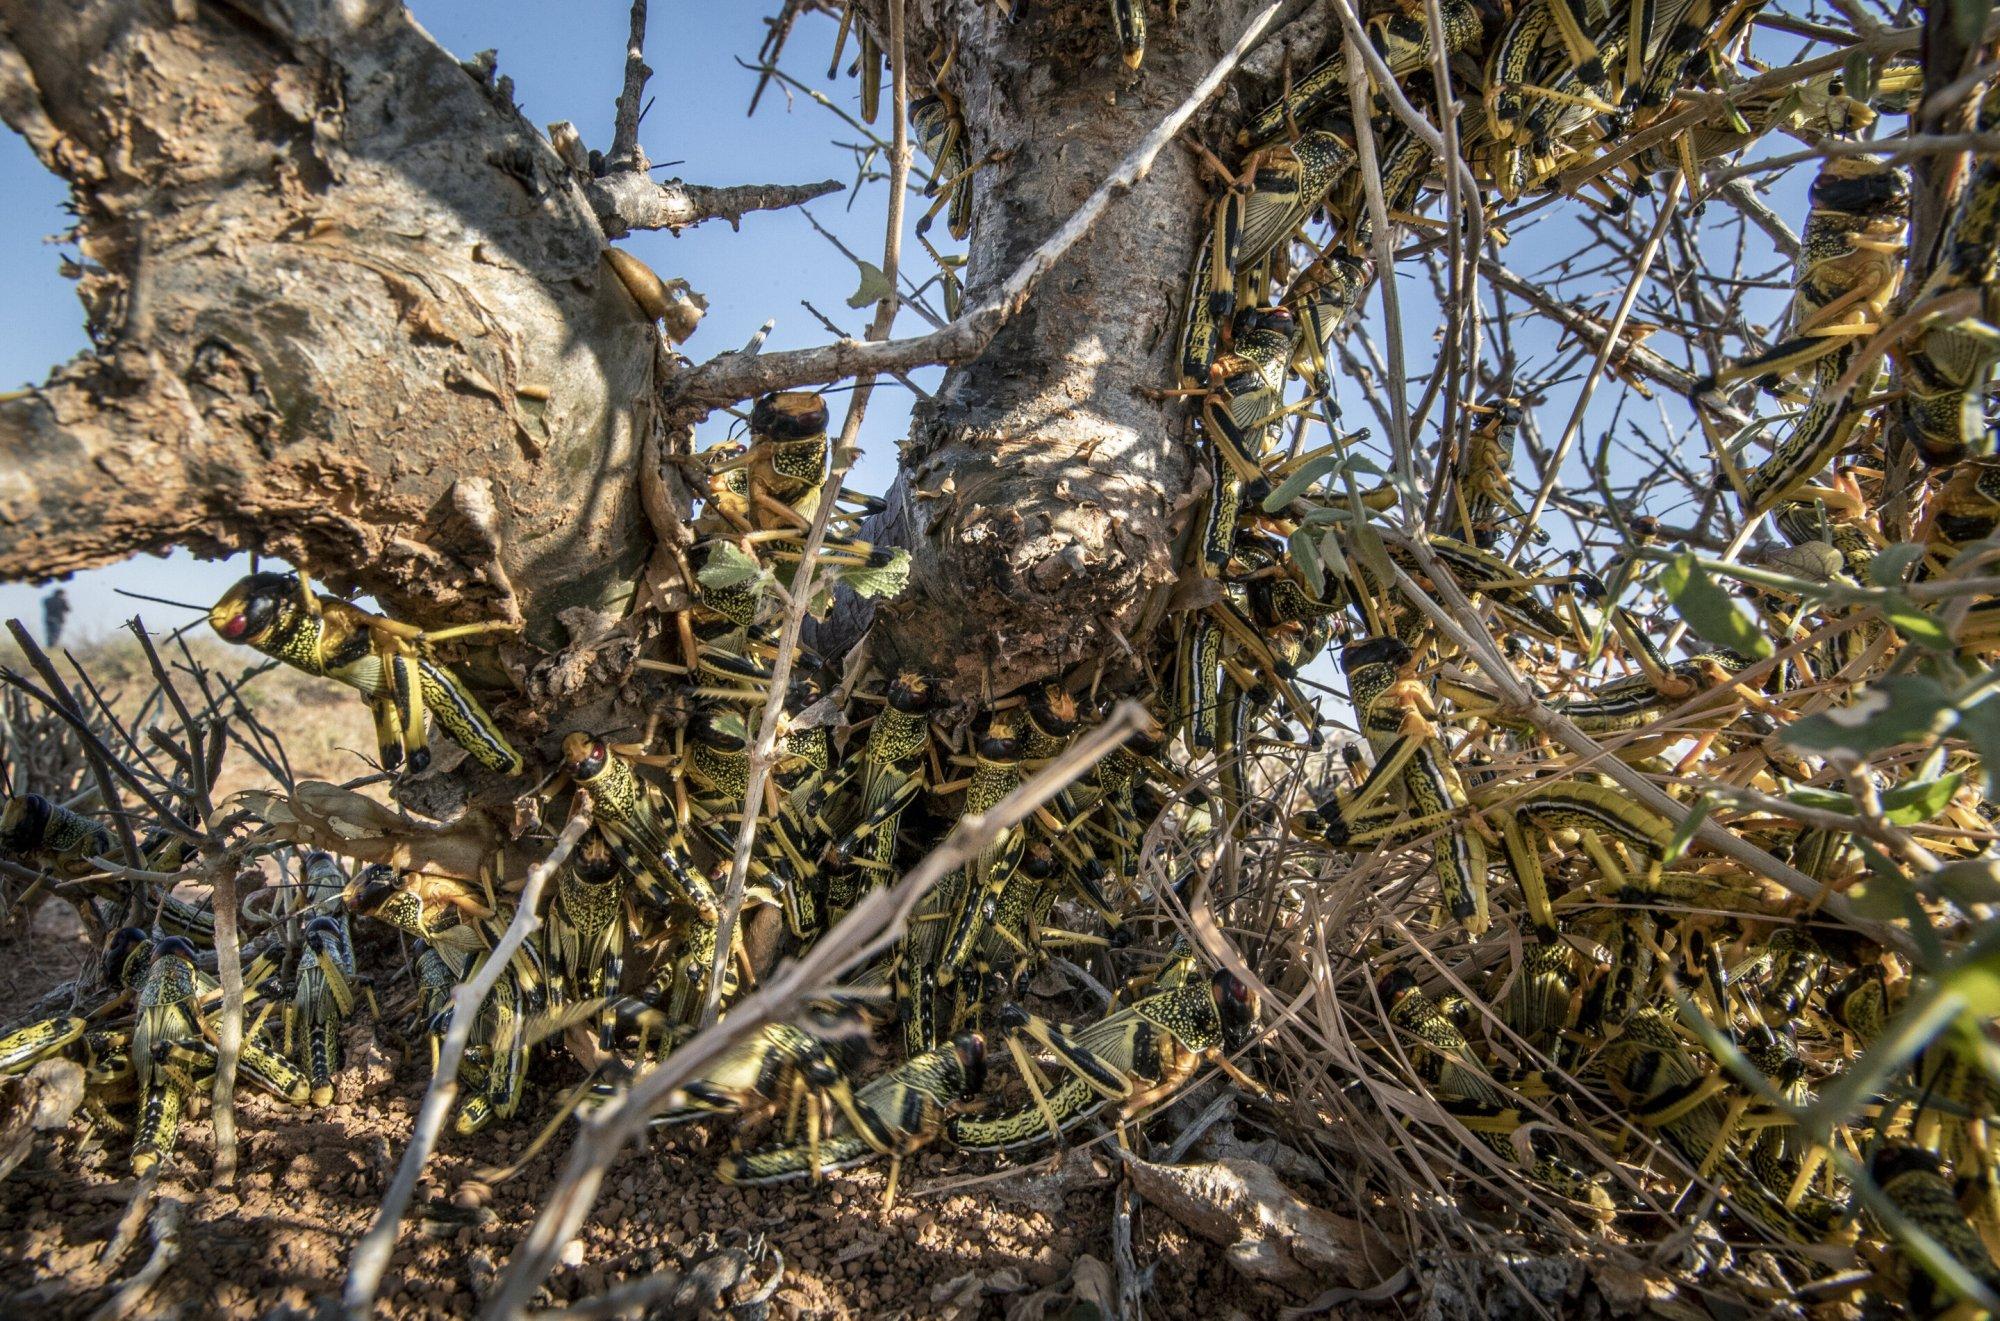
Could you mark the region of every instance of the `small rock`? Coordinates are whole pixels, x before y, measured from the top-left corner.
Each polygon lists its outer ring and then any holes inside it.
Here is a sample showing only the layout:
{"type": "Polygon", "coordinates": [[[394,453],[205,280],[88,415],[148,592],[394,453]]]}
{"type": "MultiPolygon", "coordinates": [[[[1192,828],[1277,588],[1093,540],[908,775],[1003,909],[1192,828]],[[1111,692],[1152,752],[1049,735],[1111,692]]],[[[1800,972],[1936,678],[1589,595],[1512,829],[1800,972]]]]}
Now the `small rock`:
{"type": "Polygon", "coordinates": [[[283,1177],[285,1185],[290,1191],[303,1192],[313,1187],[316,1180],[315,1161],[308,1155],[303,1153],[294,1157],[287,1166],[283,1177]]]}
{"type": "Polygon", "coordinates": [[[1130,1179],[1141,1196],[1199,1235],[1223,1246],[1230,1265],[1253,1278],[1307,1290],[1330,1280],[1364,1287],[1383,1275],[1383,1244],[1361,1223],[1303,1202],[1264,1165],[1239,1158],[1182,1166],[1156,1165],[1128,1155],[1124,1158],[1130,1179]]]}
{"type": "Polygon", "coordinates": [[[364,1023],[350,1025],[343,1037],[346,1065],[335,1078],[336,1101],[343,1106],[378,1095],[394,1084],[394,1060],[377,1045],[371,1025],[364,1023]]]}

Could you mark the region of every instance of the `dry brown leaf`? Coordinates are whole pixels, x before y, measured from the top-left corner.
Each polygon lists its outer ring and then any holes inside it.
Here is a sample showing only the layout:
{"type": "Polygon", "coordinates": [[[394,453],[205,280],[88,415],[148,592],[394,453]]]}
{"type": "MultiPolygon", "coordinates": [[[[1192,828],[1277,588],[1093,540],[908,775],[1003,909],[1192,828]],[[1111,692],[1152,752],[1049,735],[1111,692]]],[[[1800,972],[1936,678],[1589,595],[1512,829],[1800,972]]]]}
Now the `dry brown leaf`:
{"type": "Polygon", "coordinates": [[[57,1058],[41,1061],[27,1075],[0,1079],[0,1179],[5,1179],[32,1150],[36,1133],[65,1127],[84,1098],[85,1076],[83,1068],[69,1059],[57,1058]]]}
{"type": "Polygon", "coordinates": [[[249,811],[281,838],[368,863],[384,863],[402,872],[417,871],[476,883],[497,849],[497,842],[484,818],[471,812],[447,826],[418,822],[371,798],[321,781],[300,781],[291,795],[253,790],[234,794],[218,808],[218,818],[236,811],[249,811]]]}
{"type": "Polygon", "coordinates": [[[1304,1291],[1336,1283],[1365,1288],[1382,1274],[1371,1258],[1371,1248],[1386,1260],[1388,1254],[1361,1223],[1303,1202],[1264,1165],[1238,1158],[1181,1166],[1155,1164],[1126,1154],[1124,1159],[1134,1187],[1146,1201],[1163,1210],[1189,1230],[1225,1248],[1225,1257],[1246,1276],[1304,1291]]]}

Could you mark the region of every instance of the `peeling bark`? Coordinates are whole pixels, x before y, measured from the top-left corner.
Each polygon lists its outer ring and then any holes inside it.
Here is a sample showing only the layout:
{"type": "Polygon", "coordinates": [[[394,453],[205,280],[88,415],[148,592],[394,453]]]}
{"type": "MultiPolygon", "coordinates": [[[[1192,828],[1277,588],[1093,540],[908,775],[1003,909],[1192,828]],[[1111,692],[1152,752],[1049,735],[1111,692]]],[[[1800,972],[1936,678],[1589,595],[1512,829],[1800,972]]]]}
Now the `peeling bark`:
{"type": "Polygon", "coordinates": [[[604,239],[583,188],[505,96],[455,62],[396,5],[88,3],[76,7],[0,2],[0,112],[76,190],[83,297],[96,350],[0,409],[0,576],[44,578],[179,543],[210,552],[253,547],[371,592],[418,621],[518,616],[541,646],[561,642],[560,613],[576,607],[615,611],[629,595],[650,543],[633,475],[642,443],[635,426],[655,373],[655,332],[601,260],[604,239]]]}

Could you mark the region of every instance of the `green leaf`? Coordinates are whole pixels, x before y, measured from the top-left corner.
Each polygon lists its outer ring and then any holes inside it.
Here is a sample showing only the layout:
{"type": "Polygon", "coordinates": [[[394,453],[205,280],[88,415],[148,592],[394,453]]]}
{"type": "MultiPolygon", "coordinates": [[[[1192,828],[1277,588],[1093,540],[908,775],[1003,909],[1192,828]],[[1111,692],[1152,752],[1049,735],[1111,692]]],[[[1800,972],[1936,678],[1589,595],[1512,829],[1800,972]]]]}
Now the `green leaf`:
{"type": "Polygon", "coordinates": [[[755,580],[762,576],[763,570],[758,561],[733,543],[719,540],[708,551],[704,565],[698,573],[697,578],[701,585],[719,590],[736,587],[755,580]]]}
{"type": "Polygon", "coordinates": [[[1672,866],[1682,855],[1709,814],[1713,803],[1712,797],[1705,795],[1697,799],[1685,818],[1678,824],[1662,857],[1662,866],[1672,866]]]}
{"type": "Polygon", "coordinates": [[[1951,801],[1963,784],[1963,772],[1954,772],[1934,779],[1898,786],[1880,795],[1885,818],[1894,825],[1913,825],[1936,817],[1951,801]]]}
{"type": "MultiPolygon", "coordinates": [[[[1964,778],[1962,772],[1953,772],[1944,776],[1900,785],[1881,794],[1879,800],[1885,820],[1894,825],[1912,825],[1931,819],[1943,811],[1962,786],[1964,778]]],[[[1848,815],[1857,815],[1860,807],[1847,792],[1824,789],[1811,786],[1797,786],[1786,794],[1787,800],[1804,807],[1848,815]]]]}
{"type": "Polygon", "coordinates": [[[1301,496],[1323,477],[1341,470],[1344,457],[1337,453],[1328,453],[1317,457],[1301,465],[1264,498],[1262,507],[1265,513],[1277,513],[1282,511],[1294,500],[1301,496]]]}
{"type": "Polygon", "coordinates": [[[1988,699],[1959,710],[1956,732],[1967,740],[1979,755],[1986,792],[1990,795],[2000,792],[2000,699],[1988,699]]]}
{"type": "Polygon", "coordinates": [[[1856,100],[1865,102],[1872,96],[1874,79],[1870,57],[1865,50],[1857,48],[1850,52],[1843,66],[1844,93],[1856,100]]]}
{"type": "Polygon", "coordinates": [[[1931,651],[1950,652],[1955,648],[1950,634],[1935,617],[1923,611],[1900,592],[1895,592],[1882,602],[1881,611],[1898,633],[1910,641],[1931,651]]]}
{"type": "Polygon", "coordinates": [[[1898,676],[1871,687],[1848,707],[1805,717],[1786,727],[1783,741],[1798,749],[1850,765],[1860,763],[1874,753],[1899,744],[1926,740],[1952,727],[1954,711],[1941,685],[1925,676],[1898,676]]]}
{"type": "Polygon", "coordinates": [[[1918,894],[1906,872],[1877,845],[1863,835],[1849,837],[1866,867],[1866,875],[1849,887],[1846,893],[1856,912],[1865,917],[1884,922],[1893,922],[1909,917],[1915,925],[1928,929],[1928,918],[1918,894]]]}
{"type": "Polygon", "coordinates": [[[1347,562],[1342,539],[1337,533],[1329,531],[1322,536],[1318,549],[1320,561],[1338,584],[1352,584],[1355,575],[1347,562]]]}
{"type": "Polygon", "coordinates": [[[1785,794],[1786,800],[1802,807],[1850,815],[1855,814],[1856,806],[1850,795],[1844,792],[1825,789],[1801,784],[1785,794]]]}
{"type": "MultiPolygon", "coordinates": [[[[1796,127],[1804,111],[1804,96],[1799,86],[1795,85],[1787,90],[1774,106],[1771,113],[1771,123],[1773,127],[1784,125],[1796,127]]],[[[1736,131],[1749,135],[1756,131],[1738,114],[1737,121],[1733,126],[1736,131]]]]}
{"type": "Polygon", "coordinates": [[[1288,538],[1290,553],[1306,577],[1308,588],[1315,600],[1324,597],[1325,575],[1318,549],[1318,539],[1308,530],[1301,528],[1293,531],[1288,538]]]}
{"type": "Polygon", "coordinates": [[[1769,638],[1753,620],[1738,609],[1732,597],[1705,570],[1691,552],[1675,556],[1662,568],[1659,579],[1662,589],[1679,614],[1700,636],[1761,660],[1772,655],[1774,648],[1769,638]]]}
{"type": "Polygon", "coordinates": [[[837,576],[843,584],[864,598],[886,599],[900,594],[907,584],[910,570],[910,555],[906,549],[897,548],[892,553],[887,563],[879,566],[855,566],[842,568],[837,576]]]}
{"type": "Polygon", "coordinates": [[[857,259],[856,263],[860,270],[861,280],[858,291],[847,300],[847,306],[857,310],[872,306],[892,296],[893,288],[886,274],[877,266],[867,261],[857,259]]]}
{"type": "Polygon", "coordinates": [[[1385,591],[1392,590],[1394,571],[1385,546],[1378,533],[1370,526],[1364,524],[1352,529],[1353,549],[1357,551],[1362,564],[1370,577],[1385,591]]]}
{"type": "Polygon", "coordinates": [[[2000,905],[2000,858],[1980,857],[1955,861],[1944,866],[1925,879],[1927,887],[1963,909],[1970,909],[1977,905],[2000,905]]]}
{"type": "Polygon", "coordinates": [[[1873,555],[1868,568],[1869,577],[1877,586],[1894,587],[1903,583],[1911,566],[1923,557],[1928,548],[1918,543],[1898,542],[1873,555]]]}

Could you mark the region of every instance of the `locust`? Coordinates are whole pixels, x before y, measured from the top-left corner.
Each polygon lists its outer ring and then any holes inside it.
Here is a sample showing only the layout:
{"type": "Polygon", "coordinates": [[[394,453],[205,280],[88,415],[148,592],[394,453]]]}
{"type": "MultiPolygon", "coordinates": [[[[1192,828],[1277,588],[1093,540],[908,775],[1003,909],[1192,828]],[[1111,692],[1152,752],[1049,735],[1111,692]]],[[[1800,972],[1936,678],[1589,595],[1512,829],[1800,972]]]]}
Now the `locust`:
{"type": "Polygon", "coordinates": [[[1953,1289],[1926,1262],[1926,1255],[1939,1251],[1990,1292],[2000,1294],[2000,1268],[1960,1207],[1944,1165],[1934,1153],[1913,1144],[1892,1141],[1875,1152],[1870,1162],[1869,1175],[1904,1223],[1884,1225],[1885,1233],[1904,1246],[1895,1274],[1914,1316],[1926,1318],[1968,1314],[1969,1300],[1960,1300],[1953,1289]],[[1909,1230],[1922,1235],[1927,1242],[1920,1249],[1906,1240],[1909,1230]]]}
{"type": "MultiPolygon", "coordinates": [[[[1769,457],[1743,476],[1741,494],[1745,514],[1761,514],[1803,488],[1844,446],[1861,412],[1852,398],[1836,402],[1838,384],[1867,339],[1879,331],[1900,284],[1909,212],[1909,178],[1902,168],[1871,155],[1829,158],[1810,188],[1811,207],[1801,239],[1790,335],[1760,354],[1736,363],[1703,383],[1709,387],[1747,378],[1780,379],[1810,369],[1809,403],[1769,457]]],[[[1873,375],[1855,384],[1856,393],[1872,387],[1873,375]]]]}
{"type": "MultiPolygon", "coordinates": [[[[132,1169],[141,1176],[174,1151],[182,1120],[203,1078],[213,1070],[214,1046],[202,1008],[203,999],[215,991],[214,983],[196,967],[193,945],[179,936],[151,943],[145,969],[136,986],[131,1053],[137,1079],[140,1117],[133,1134],[132,1169]]],[[[311,1082],[287,1061],[247,1039],[240,1045],[239,1062],[243,1075],[281,1099],[301,1105],[309,1098],[311,1082]]],[[[120,943],[137,952],[140,946],[128,941],[120,943]]]]}
{"type": "Polygon", "coordinates": [[[0,812],[0,852],[37,866],[49,868],[64,878],[76,878],[94,870],[88,859],[111,855],[117,845],[108,827],[37,794],[27,793],[10,797],[0,812]]]}
{"type": "Polygon", "coordinates": [[[830,871],[827,904],[832,918],[845,914],[864,892],[893,881],[898,826],[902,813],[924,787],[924,773],[932,738],[929,712],[934,698],[930,682],[920,674],[905,671],[890,681],[859,759],[827,790],[826,799],[853,798],[858,821],[832,848],[840,864],[830,871]]]}
{"type": "Polygon", "coordinates": [[[800,529],[810,527],[826,478],[830,443],[827,432],[828,412],[824,397],[814,392],[774,392],[759,397],[751,410],[750,443],[741,453],[708,462],[710,496],[704,511],[719,517],[741,534],[776,529],[800,529]]]}
{"type": "Polygon", "coordinates": [[[438,659],[435,647],[445,641],[517,630],[518,624],[502,622],[475,623],[427,630],[372,614],[336,597],[314,592],[304,575],[259,572],[236,583],[209,612],[210,624],[223,639],[248,646],[311,675],[335,679],[367,697],[374,714],[379,758],[384,769],[420,772],[429,766],[428,728],[433,719],[484,768],[509,777],[521,773],[522,759],[460,677],[438,659]]]}
{"type": "Polygon", "coordinates": [[[1433,850],[1448,911],[1474,935],[1485,932],[1490,922],[1487,892],[1488,856],[1484,837],[1477,828],[1459,828],[1452,820],[1469,806],[1462,779],[1436,739],[1436,707],[1427,690],[1410,675],[1416,654],[1398,638],[1381,636],[1345,646],[1341,658],[1363,731],[1377,755],[1376,767],[1352,794],[1338,794],[1319,805],[1315,819],[1299,823],[1310,833],[1341,846],[1355,845],[1365,837],[1408,839],[1437,829],[1446,831],[1433,850]],[[1415,819],[1409,825],[1390,828],[1399,802],[1407,804],[1415,819]]]}
{"type": "Polygon", "coordinates": [[[1056,1140],[1107,1105],[1112,1106],[1122,1139],[1124,1125],[1159,1107],[1186,1084],[1204,1062],[1213,1064],[1254,1095],[1265,1091],[1227,1058],[1246,1044],[1257,1022],[1257,994],[1225,969],[1205,979],[1193,975],[1191,962],[1162,988],[1077,1030],[1054,1024],[1010,1004],[999,1019],[1023,1079],[1034,1099],[1029,1105],[994,1116],[963,1116],[951,1122],[949,1135],[958,1146],[979,1150],[1011,1149],[1049,1138],[1056,1140]],[[1044,1082],[1023,1041],[1032,1041],[1051,1054],[1065,1071],[1063,1081],[1051,1090],[1044,1082]]]}
{"type": "Polygon", "coordinates": [[[563,767],[578,786],[590,791],[598,825],[644,896],[661,908],[677,900],[691,905],[704,920],[714,922],[717,912],[715,891],[695,863],[674,814],[651,784],[639,777],[632,761],[603,741],[577,731],[563,739],[563,767]]]}
{"type": "MultiPolygon", "coordinates": [[[[1343,103],[1348,91],[1345,54],[1337,54],[1308,70],[1288,87],[1287,94],[1258,113],[1242,133],[1245,141],[1254,144],[1276,141],[1333,104],[1343,103]]],[[[1400,79],[1426,67],[1431,62],[1436,36],[1423,5],[1400,0],[1366,19],[1364,26],[1369,41],[1394,78],[1400,79]]],[[[1499,6],[1471,0],[1449,0],[1441,5],[1444,53],[1453,54],[1478,42],[1486,22],[1503,12],[1499,6]]]]}
{"type": "Polygon", "coordinates": [[[718,1172],[723,1181],[734,1184],[768,1184],[851,1167],[882,1156],[889,1157],[890,1170],[883,1201],[885,1211],[893,1207],[902,1163],[942,1135],[950,1115],[984,1086],[986,1055],[985,1039],[977,1032],[959,1034],[941,1047],[917,1053],[902,1064],[856,1089],[844,1111],[847,1124],[813,1146],[794,1144],[768,1146],[724,1157],[718,1172]]]}
{"type": "Polygon", "coordinates": [[[1290,310],[1282,306],[1243,309],[1235,313],[1232,347],[1207,368],[1210,386],[1203,394],[1202,418],[1205,432],[1239,480],[1250,482],[1260,479],[1268,435],[1283,413],[1283,384],[1299,338],[1299,327],[1290,310]]]}
{"type": "MultiPolygon", "coordinates": [[[[1025,833],[1019,826],[1000,831],[949,887],[939,886],[941,926],[935,933],[920,929],[906,943],[919,988],[929,981],[945,987],[968,965],[977,942],[990,920],[1025,845],[1025,833]]],[[[1014,711],[994,711],[975,741],[973,772],[965,787],[964,815],[989,812],[1021,784],[1025,754],[1024,725],[1014,711]]],[[[921,988],[913,993],[922,999],[921,988]]]]}
{"type": "Polygon", "coordinates": [[[816,1178],[823,1167],[819,1146],[838,1114],[847,1114],[857,1133],[862,1130],[850,1112],[855,1104],[850,1080],[864,1058],[869,1040],[869,1021],[854,1003],[822,1002],[808,1006],[803,1024],[771,1023],[727,1053],[701,1078],[672,1093],[651,1123],[664,1127],[723,1115],[748,1119],[783,1112],[785,1142],[795,1141],[799,1120],[803,1114],[812,1176],[816,1178]]]}
{"type": "Polygon", "coordinates": [[[1418,1074],[1442,1096],[1497,1106],[1507,1105],[1507,1099],[1487,1070],[1477,1061],[1462,1030],[1422,989],[1406,967],[1390,968],[1378,982],[1378,992],[1387,1008],[1390,1023],[1419,1044],[1418,1074]]]}
{"type": "Polygon", "coordinates": [[[25,1073],[36,1064],[65,1050],[82,1038],[88,1026],[88,1019],[73,1015],[62,1015],[35,1020],[0,1037],[0,1077],[25,1073]]]}
{"type": "MultiPolygon", "coordinates": [[[[1895,407],[1900,430],[1925,463],[1940,467],[1993,452],[1992,432],[1986,421],[1985,395],[1995,365],[2000,363],[2000,305],[1996,305],[1996,281],[2000,281],[2000,165],[1983,158],[1976,166],[1952,215],[1939,260],[1913,301],[1916,308],[1931,308],[1955,296],[1972,301],[1972,309],[1956,315],[1938,312],[1898,344],[1895,354],[1902,396],[1895,407]]],[[[2000,89],[1988,87],[1976,118],[1982,132],[2000,124],[2000,89]]]]}

